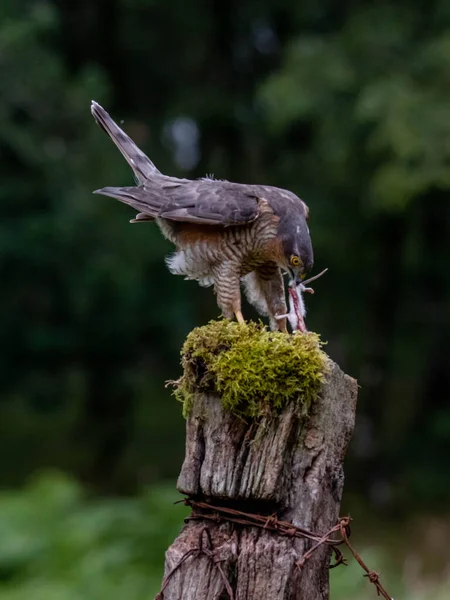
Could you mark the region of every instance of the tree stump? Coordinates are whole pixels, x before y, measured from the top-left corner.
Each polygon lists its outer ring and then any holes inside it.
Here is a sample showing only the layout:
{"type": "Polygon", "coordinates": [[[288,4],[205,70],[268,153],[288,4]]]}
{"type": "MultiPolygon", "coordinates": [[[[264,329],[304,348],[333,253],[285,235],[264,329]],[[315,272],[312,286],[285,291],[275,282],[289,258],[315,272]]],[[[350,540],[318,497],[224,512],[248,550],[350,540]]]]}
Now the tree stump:
{"type": "MultiPolygon", "coordinates": [[[[357,392],[357,382],[343,373],[335,363],[327,358],[327,369],[319,393],[306,414],[301,414],[295,401],[289,401],[279,413],[243,418],[224,408],[220,394],[197,390],[187,419],[186,454],[177,486],[181,493],[197,500],[267,516],[276,515],[278,519],[323,535],[334,526],[338,519],[344,480],[343,461],[354,426],[357,392]]],[[[179,536],[166,552],[164,600],[223,600],[231,596],[236,600],[327,600],[329,596],[329,580],[330,546],[323,545],[299,568],[298,561],[314,542],[306,539],[286,536],[266,529],[197,517],[187,521],[179,536]]]]}

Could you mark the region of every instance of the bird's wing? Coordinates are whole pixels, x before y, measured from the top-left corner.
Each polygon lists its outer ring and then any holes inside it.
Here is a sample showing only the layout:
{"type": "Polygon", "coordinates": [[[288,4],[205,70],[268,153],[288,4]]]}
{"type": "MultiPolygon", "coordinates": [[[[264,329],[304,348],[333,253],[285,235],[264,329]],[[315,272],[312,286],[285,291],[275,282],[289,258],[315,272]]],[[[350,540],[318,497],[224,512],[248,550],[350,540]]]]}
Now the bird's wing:
{"type": "Polygon", "coordinates": [[[138,221],[160,218],[176,221],[219,226],[241,225],[251,222],[257,218],[259,213],[257,186],[251,186],[210,179],[191,180],[168,177],[160,173],[150,159],[140,150],[129,136],[119,127],[105,110],[96,102],[92,101],[91,112],[99,126],[107,133],[130,165],[139,183],[137,187],[106,187],[94,192],[115,198],[133,207],[148,217],[138,216],[138,221]]]}
{"type": "Polygon", "coordinates": [[[91,112],[96,122],[109,136],[125,158],[132,169],[137,179],[138,183],[142,184],[155,175],[160,175],[160,173],[151,160],[142,152],[128,135],[119,127],[105,110],[96,102],[92,100],[91,107],[91,112]]]}
{"type": "Polygon", "coordinates": [[[154,218],[162,218],[174,221],[221,226],[242,225],[254,221],[259,215],[259,208],[258,198],[251,186],[211,180],[180,180],[176,183],[168,177],[166,182],[148,182],[144,185],[133,187],[125,187],[119,188],[109,187],[98,190],[94,192],[113,197],[154,218]]]}
{"type": "Polygon", "coordinates": [[[179,184],[178,186],[171,186],[166,195],[167,201],[161,213],[161,217],[177,221],[186,221],[196,223],[208,223],[221,226],[242,225],[252,222],[259,216],[258,198],[251,186],[221,181],[203,179],[179,184]]]}

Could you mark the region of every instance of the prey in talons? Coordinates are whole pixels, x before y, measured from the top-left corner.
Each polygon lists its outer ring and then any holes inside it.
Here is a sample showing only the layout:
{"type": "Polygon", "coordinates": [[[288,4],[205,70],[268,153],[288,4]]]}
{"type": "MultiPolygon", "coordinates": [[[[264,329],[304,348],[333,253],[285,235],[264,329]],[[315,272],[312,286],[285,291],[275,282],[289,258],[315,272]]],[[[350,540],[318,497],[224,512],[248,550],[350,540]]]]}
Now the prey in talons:
{"type": "Polygon", "coordinates": [[[295,280],[291,280],[288,287],[289,299],[289,313],[274,316],[278,320],[287,318],[293,332],[299,331],[302,332],[306,332],[307,330],[304,319],[306,312],[303,296],[304,292],[314,294],[314,290],[310,287],[307,287],[308,284],[317,279],[327,272],[328,268],[320,273],[297,284],[295,280]]]}

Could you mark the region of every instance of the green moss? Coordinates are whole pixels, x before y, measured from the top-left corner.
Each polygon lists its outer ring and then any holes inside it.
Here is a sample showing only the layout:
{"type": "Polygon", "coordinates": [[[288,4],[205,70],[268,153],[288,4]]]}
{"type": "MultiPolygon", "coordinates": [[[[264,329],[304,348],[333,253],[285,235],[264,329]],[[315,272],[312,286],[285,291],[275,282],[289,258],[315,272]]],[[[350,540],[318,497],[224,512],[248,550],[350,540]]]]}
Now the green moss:
{"type": "Polygon", "coordinates": [[[255,417],[272,412],[279,413],[290,401],[296,401],[301,414],[306,414],[317,394],[323,381],[327,363],[327,356],[322,350],[319,335],[312,333],[290,335],[279,332],[270,332],[261,324],[250,322],[243,326],[223,319],[193,330],[188,336],[182,350],[183,375],[175,384],[175,395],[183,404],[183,412],[186,417],[191,411],[195,394],[199,392],[217,392],[221,397],[222,403],[225,408],[242,417],[255,417]]]}

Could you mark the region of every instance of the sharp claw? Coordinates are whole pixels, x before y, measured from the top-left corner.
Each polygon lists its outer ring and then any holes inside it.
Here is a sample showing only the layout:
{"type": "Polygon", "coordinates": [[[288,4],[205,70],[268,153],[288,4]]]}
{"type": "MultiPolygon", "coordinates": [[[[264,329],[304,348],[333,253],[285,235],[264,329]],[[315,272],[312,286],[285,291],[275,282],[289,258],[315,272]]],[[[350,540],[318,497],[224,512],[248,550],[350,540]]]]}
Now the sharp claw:
{"type": "Polygon", "coordinates": [[[236,319],[239,324],[245,324],[245,320],[241,311],[240,310],[235,312],[236,319]]]}

